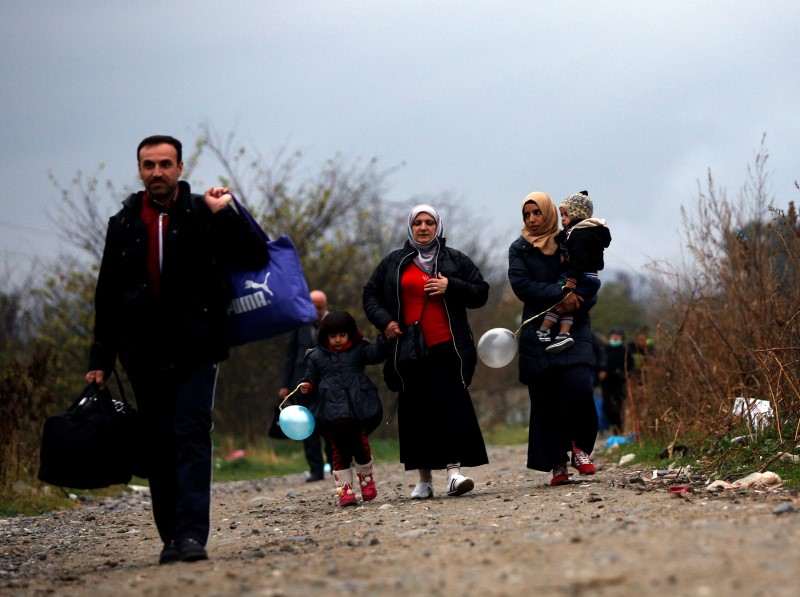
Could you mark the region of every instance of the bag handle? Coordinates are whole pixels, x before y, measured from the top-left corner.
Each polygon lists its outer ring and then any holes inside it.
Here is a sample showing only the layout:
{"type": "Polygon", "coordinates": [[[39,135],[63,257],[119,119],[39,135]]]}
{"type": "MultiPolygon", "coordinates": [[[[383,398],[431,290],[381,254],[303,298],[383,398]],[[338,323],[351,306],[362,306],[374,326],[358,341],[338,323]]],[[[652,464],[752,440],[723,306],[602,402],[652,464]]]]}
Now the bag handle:
{"type": "MultiPolygon", "coordinates": [[[[94,396],[107,397],[110,404],[113,399],[107,385],[105,390],[100,389],[96,382],[93,381],[87,385],[78,397],[74,400],[72,404],[67,410],[67,412],[73,411],[82,407],[87,399],[94,396]]],[[[117,386],[119,390],[120,398],[120,402],[130,406],[125,394],[121,379],[115,368],[113,368],[110,373],[116,378],[117,386]]]]}
{"type": "Polygon", "coordinates": [[[265,242],[269,242],[270,238],[263,230],[255,219],[239,200],[231,193],[233,207],[253,229],[265,242]]]}
{"type": "Polygon", "coordinates": [[[416,322],[420,323],[420,327],[421,326],[421,322],[424,314],[425,309],[429,296],[426,292],[423,302],[422,310],[421,311],[419,317],[416,322]]]}

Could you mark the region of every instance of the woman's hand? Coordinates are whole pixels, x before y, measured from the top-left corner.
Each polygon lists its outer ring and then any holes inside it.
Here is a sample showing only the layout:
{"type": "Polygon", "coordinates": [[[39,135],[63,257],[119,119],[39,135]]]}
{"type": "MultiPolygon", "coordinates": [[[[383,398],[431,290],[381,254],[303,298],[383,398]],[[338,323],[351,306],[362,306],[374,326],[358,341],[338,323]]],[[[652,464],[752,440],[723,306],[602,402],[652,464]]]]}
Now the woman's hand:
{"type": "Polygon", "coordinates": [[[388,341],[402,334],[399,324],[395,321],[390,321],[386,327],[384,331],[384,336],[388,341]]]}
{"type": "Polygon", "coordinates": [[[429,278],[424,287],[424,290],[431,295],[441,295],[445,294],[449,282],[448,278],[445,277],[439,272],[436,277],[429,278]]]}
{"type": "Polygon", "coordinates": [[[555,308],[556,312],[560,314],[563,313],[569,313],[579,309],[583,298],[578,295],[574,292],[570,292],[555,308]]]}

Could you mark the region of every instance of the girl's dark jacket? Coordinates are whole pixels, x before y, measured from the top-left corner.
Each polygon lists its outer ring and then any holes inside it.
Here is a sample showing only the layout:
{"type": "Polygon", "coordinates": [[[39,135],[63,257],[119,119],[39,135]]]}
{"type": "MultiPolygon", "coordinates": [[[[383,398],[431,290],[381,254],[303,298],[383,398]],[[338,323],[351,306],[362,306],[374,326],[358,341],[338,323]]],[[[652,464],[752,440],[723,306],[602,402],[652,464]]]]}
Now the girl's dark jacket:
{"type": "Polygon", "coordinates": [[[122,209],[110,218],[96,290],[94,343],[90,352],[89,370],[111,371],[118,354],[123,365],[135,362],[149,367],[166,368],[179,366],[213,364],[228,357],[226,322],[230,293],[229,266],[246,271],[261,269],[269,262],[267,246],[230,205],[212,214],[202,195],[192,194],[188,183],[180,181],[178,199],[170,211],[164,247],[160,296],[153,296],[147,268],[147,228],[140,216],[143,192],[132,194],[123,203],[122,209]]]}
{"type": "Polygon", "coordinates": [[[317,422],[323,425],[328,425],[338,420],[354,419],[362,423],[368,433],[374,430],[381,421],[383,410],[377,388],[365,372],[365,365],[381,363],[386,359],[387,344],[380,335],[375,345],[364,339],[359,340],[346,350],[336,353],[331,351],[326,343],[308,351],[305,360],[305,373],[300,382],[311,382],[313,389],[312,397],[309,407],[317,422]]]}
{"type": "Polygon", "coordinates": [[[567,350],[556,354],[545,352],[547,344],[539,343],[536,332],[546,312],[565,296],[559,283],[559,252],[551,256],[545,255],[521,236],[509,247],[509,263],[508,276],[513,291],[523,303],[523,322],[538,314],[536,319],[522,326],[519,341],[520,350],[519,363],[520,382],[527,385],[537,375],[554,367],[578,365],[594,366],[593,342],[588,310],[596,303],[596,296],[585,300],[579,310],[573,313],[575,319],[570,332],[575,341],[574,345],[567,350]]]}
{"type": "MultiPolygon", "coordinates": [[[[448,286],[443,297],[453,341],[461,363],[461,377],[464,388],[470,385],[477,361],[474,339],[468,322],[467,309],[481,308],[488,300],[489,286],[472,260],[460,251],[447,247],[445,239],[440,239],[441,246],[434,270],[448,278],[448,286]]],[[[402,326],[411,322],[403,322],[399,281],[404,268],[411,264],[417,252],[407,240],[403,248],[393,251],[379,263],[363,290],[363,306],[368,319],[382,334],[390,321],[396,321],[402,326]]],[[[399,391],[405,384],[396,364],[396,342],[392,342],[390,352],[384,367],[384,380],[391,391],[399,391]]]]}

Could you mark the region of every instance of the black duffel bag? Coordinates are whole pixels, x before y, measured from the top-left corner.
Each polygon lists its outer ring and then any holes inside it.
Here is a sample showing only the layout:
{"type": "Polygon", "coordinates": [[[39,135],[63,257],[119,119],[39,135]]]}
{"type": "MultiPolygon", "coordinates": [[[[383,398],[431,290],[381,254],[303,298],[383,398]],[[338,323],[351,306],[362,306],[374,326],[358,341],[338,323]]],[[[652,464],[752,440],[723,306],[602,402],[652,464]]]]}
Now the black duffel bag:
{"type": "Polygon", "coordinates": [[[139,416],[137,411],[129,404],[122,394],[119,399],[113,398],[108,388],[100,389],[95,382],[89,384],[64,414],[48,417],[43,429],[38,478],[42,481],[57,486],[81,489],[93,489],[128,483],[134,473],[138,476],[146,476],[135,448],[137,441],[141,441],[139,416]]]}

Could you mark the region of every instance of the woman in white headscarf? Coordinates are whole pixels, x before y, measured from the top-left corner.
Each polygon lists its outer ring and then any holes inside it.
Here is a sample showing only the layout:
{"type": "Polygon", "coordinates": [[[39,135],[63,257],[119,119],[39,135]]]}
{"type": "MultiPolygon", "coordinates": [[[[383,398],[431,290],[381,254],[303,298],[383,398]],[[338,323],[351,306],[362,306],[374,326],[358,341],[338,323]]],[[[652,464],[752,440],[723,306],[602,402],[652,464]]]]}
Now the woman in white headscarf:
{"type": "Polygon", "coordinates": [[[408,239],[402,248],[392,252],[379,263],[363,290],[363,305],[367,317],[388,340],[398,339],[409,324],[419,321],[427,350],[426,358],[411,365],[399,362],[396,345],[384,366],[384,379],[391,391],[398,391],[398,425],[400,445],[400,459],[406,470],[418,470],[419,481],[411,495],[415,500],[434,497],[432,470],[447,470],[447,496],[461,495],[473,489],[475,481],[461,473],[461,467],[475,467],[488,463],[485,445],[468,390],[477,362],[474,340],[467,318],[467,308],[480,308],[487,302],[489,286],[471,259],[461,252],[446,246],[443,219],[433,206],[422,204],[412,208],[408,218],[408,239]]]}

